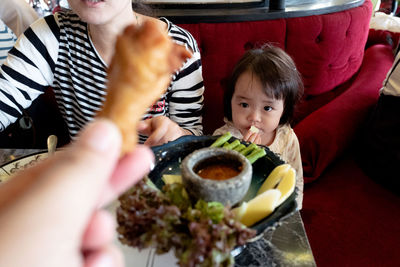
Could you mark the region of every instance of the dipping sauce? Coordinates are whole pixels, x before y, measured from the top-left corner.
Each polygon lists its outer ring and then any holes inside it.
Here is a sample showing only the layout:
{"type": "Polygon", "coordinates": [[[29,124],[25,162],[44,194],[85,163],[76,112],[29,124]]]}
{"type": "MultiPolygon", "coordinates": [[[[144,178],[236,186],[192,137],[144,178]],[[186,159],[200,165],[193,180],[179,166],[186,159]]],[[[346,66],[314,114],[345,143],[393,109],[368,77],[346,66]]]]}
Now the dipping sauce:
{"type": "Polygon", "coordinates": [[[200,177],[207,179],[216,180],[225,180],[236,176],[241,172],[241,168],[237,168],[234,166],[230,166],[230,165],[215,163],[217,164],[211,164],[204,167],[198,170],[197,173],[200,177]]]}

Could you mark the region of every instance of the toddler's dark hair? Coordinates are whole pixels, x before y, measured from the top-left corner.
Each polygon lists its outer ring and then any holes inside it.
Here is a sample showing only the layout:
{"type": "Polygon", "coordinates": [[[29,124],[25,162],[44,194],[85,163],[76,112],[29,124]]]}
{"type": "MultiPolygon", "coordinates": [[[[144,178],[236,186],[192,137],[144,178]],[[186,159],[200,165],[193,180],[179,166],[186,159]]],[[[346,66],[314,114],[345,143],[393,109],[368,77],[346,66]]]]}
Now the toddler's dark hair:
{"type": "Polygon", "coordinates": [[[303,83],[300,74],[297,70],[294,62],[290,56],[285,51],[278,47],[267,44],[260,48],[248,50],[237,63],[228,82],[224,97],[224,114],[227,119],[231,121],[232,117],[231,100],[234,93],[236,82],[242,73],[249,71],[257,77],[263,86],[265,94],[269,97],[275,99],[283,99],[284,105],[284,110],[279,123],[280,124],[290,123],[293,117],[295,106],[302,96],[304,89],[303,83]]]}

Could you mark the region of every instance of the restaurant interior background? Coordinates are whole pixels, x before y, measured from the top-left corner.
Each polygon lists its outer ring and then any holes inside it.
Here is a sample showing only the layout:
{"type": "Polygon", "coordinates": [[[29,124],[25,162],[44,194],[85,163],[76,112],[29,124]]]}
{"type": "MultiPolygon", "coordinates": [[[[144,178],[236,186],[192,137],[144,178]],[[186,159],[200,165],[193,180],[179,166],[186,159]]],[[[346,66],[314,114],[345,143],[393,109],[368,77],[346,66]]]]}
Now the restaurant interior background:
{"type": "MultiPolygon", "coordinates": [[[[39,124],[35,126],[28,111],[18,122],[13,124],[4,132],[0,134],[0,145],[3,147],[21,147],[46,148],[46,137],[49,131],[47,124],[39,124]]],[[[271,0],[171,0],[143,0],[141,1],[150,4],[159,9],[167,9],[171,7],[178,7],[182,6],[186,9],[208,8],[219,7],[228,8],[255,7],[265,6],[268,9],[271,0]]],[[[373,27],[377,29],[384,30],[388,29],[395,32],[400,31],[400,18],[396,17],[398,8],[397,1],[387,0],[372,0],[375,11],[381,16],[377,17],[373,16],[371,22],[373,27]]],[[[40,17],[50,14],[62,8],[68,8],[68,0],[26,0],[36,11],[40,17]]],[[[59,137],[59,145],[64,145],[69,142],[69,138],[66,132],[63,121],[60,121],[59,116],[51,117],[47,109],[43,109],[34,102],[31,109],[39,118],[43,114],[50,116],[49,120],[55,121],[55,125],[58,130],[56,133],[59,137]]],[[[318,8],[318,1],[312,0],[272,0],[271,2],[279,2],[273,6],[282,7],[282,3],[290,8],[298,3],[306,4],[313,3],[307,7],[313,9],[313,5],[318,8]]],[[[183,18],[183,23],[191,17],[183,18]]],[[[42,98],[49,98],[53,97],[47,95],[42,98]]],[[[199,21],[199,16],[194,19],[199,21]]],[[[323,1],[327,3],[333,1],[323,1]]]]}
{"type": "MultiPolygon", "coordinates": [[[[331,163],[318,179],[306,185],[305,192],[304,208],[301,213],[317,266],[400,266],[400,261],[396,252],[400,247],[398,243],[400,232],[399,220],[400,220],[399,210],[400,200],[398,196],[392,194],[372,181],[358,168],[351,154],[346,151],[342,156],[331,163]]],[[[378,31],[370,31],[369,39],[373,44],[377,39],[395,43],[399,41],[400,24],[398,20],[399,10],[398,1],[384,0],[371,0],[375,6],[372,15],[371,26],[378,31]]],[[[11,127],[7,135],[14,135],[6,142],[9,147],[30,147],[46,148],[45,133],[34,133],[35,129],[22,127],[21,125],[33,125],[28,123],[14,125],[14,129],[11,127]],[[42,142],[37,141],[40,135],[44,138],[42,142]]],[[[51,13],[60,6],[67,7],[67,0],[25,0],[33,6],[40,16],[51,13]]],[[[268,5],[269,1],[253,1],[239,0],[234,4],[229,0],[210,0],[210,5],[217,4],[229,5],[242,4],[263,4],[268,5]]],[[[159,4],[176,4],[180,1],[173,1],[153,0],[159,4]]],[[[194,4],[207,1],[191,1],[182,0],[182,2],[194,4]]],[[[286,5],[294,4],[297,0],[287,0],[286,5]]],[[[47,112],[36,105],[36,112],[47,112]]],[[[58,135],[62,145],[63,135],[61,131],[58,135]]],[[[375,58],[376,62],[370,64],[380,64],[380,58],[375,58]]],[[[372,70],[369,75],[375,75],[372,70]]],[[[58,121],[57,126],[63,123],[58,121]]],[[[24,119],[29,120],[29,115],[24,119]]]]}
{"type": "MultiPolygon", "coordinates": [[[[173,1],[167,0],[141,0],[145,3],[156,4],[169,4],[169,5],[178,3],[183,4],[195,4],[200,5],[209,4],[213,5],[218,4],[223,4],[227,6],[231,5],[240,4],[264,5],[268,6],[270,1],[268,0],[177,0],[173,1]]],[[[50,13],[56,8],[61,6],[67,8],[68,4],[67,0],[25,0],[42,16],[50,13]]],[[[399,0],[373,0],[374,8],[375,11],[397,16],[399,12],[399,0]]],[[[286,0],[286,4],[292,4],[299,0],[286,0]]],[[[285,1],[278,1],[282,3],[285,1]]]]}

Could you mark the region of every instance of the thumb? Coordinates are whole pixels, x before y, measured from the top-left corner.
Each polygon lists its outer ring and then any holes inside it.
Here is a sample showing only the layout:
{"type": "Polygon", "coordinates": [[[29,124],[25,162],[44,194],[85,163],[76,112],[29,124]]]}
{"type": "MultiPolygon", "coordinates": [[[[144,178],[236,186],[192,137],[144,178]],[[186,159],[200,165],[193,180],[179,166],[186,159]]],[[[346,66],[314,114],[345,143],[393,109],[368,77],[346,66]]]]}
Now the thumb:
{"type": "Polygon", "coordinates": [[[77,140],[64,150],[57,153],[42,164],[38,165],[35,171],[37,174],[37,183],[41,185],[30,192],[33,198],[40,200],[42,204],[47,205],[49,209],[55,209],[50,212],[57,215],[57,210],[63,210],[63,215],[59,215],[60,220],[64,217],[72,223],[69,215],[76,219],[77,224],[91,216],[91,211],[96,207],[101,194],[108,185],[108,182],[118,162],[122,139],[119,131],[114,124],[107,120],[97,120],[88,125],[78,136],[77,140]]]}
{"type": "Polygon", "coordinates": [[[69,206],[79,205],[80,209],[83,213],[86,208],[90,210],[97,205],[100,195],[105,189],[113,172],[117,165],[121,149],[121,136],[119,131],[115,125],[107,120],[98,120],[88,125],[80,134],[77,139],[72,145],[49,160],[48,164],[53,167],[47,168],[44,172],[48,178],[48,183],[52,185],[53,191],[58,189],[62,191],[59,196],[60,203],[69,206]]]}
{"type": "MultiPolygon", "coordinates": [[[[8,204],[2,207],[0,217],[0,234],[7,242],[10,257],[15,259],[19,251],[25,251],[26,257],[32,259],[67,253],[71,253],[71,246],[79,247],[84,230],[102,192],[118,161],[121,143],[121,136],[114,124],[105,120],[99,120],[89,125],[71,146],[29,169],[24,170],[0,188],[7,192],[14,192],[14,198],[8,198],[8,204]],[[20,242],[16,236],[24,236],[24,242],[20,242]],[[63,244],[62,248],[54,244],[63,244]]],[[[56,264],[49,264],[49,266],[59,266],[56,264]]]]}
{"type": "MultiPolygon", "coordinates": [[[[138,145],[133,152],[126,155],[120,159],[121,144],[122,140],[120,132],[114,124],[107,120],[102,119],[89,124],[87,128],[83,130],[77,140],[69,148],[50,159],[48,163],[52,167],[45,170],[52,186],[53,193],[49,195],[47,201],[51,203],[51,198],[57,196],[58,206],[63,209],[63,213],[67,215],[69,210],[74,218],[86,220],[91,216],[91,212],[101,204],[109,202],[131,186],[144,176],[149,171],[154,160],[154,156],[149,148],[138,145]]],[[[78,224],[82,223],[77,221],[78,224]]]]}

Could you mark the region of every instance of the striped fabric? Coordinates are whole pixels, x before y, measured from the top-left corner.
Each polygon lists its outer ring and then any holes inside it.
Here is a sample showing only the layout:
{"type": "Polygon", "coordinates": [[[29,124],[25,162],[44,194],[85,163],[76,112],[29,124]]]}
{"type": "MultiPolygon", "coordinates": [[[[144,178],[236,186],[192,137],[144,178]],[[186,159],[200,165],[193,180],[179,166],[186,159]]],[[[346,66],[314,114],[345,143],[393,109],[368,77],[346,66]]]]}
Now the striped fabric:
{"type": "MultiPolygon", "coordinates": [[[[53,88],[60,111],[68,127],[72,139],[86,123],[92,120],[95,114],[101,107],[106,95],[106,65],[97,52],[89,37],[86,23],[82,22],[76,14],[68,12],[48,16],[36,22],[24,33],[10,52],[10,56],[0,70],[0,130],[2,130],[19,117],[22,109],[29,107],[33,100],[45,91],[49,85],[53,88]]],[[[202,120],[203,94],[204,90],[200,54],[196,43],[191,34],[165,19],[161,18],[168,26],[168,33],[176,42],[184,45],[193,51],[193,57],[185,63],[181,70],[172,77],[172,81],[165,94],[149,109],[144,119],[162,115],[168,116],[182,127],[197,135],[202,134],[202,120]]],[[[142,136],[141,141],[146,140],[142,136]]]]}
{"type": "Polygon", "coordinates": [[[0,64],[2,64],[5,60],[7,58],[8,52],[14,45],[17,39],[17,38],[11,30],[5,25],[3,21],[0,20],[0,64]]]}

